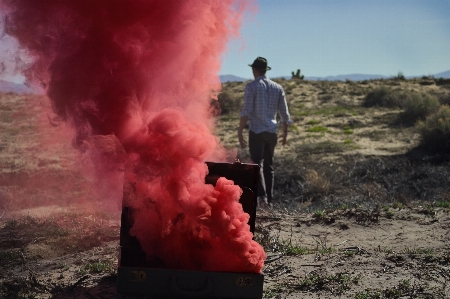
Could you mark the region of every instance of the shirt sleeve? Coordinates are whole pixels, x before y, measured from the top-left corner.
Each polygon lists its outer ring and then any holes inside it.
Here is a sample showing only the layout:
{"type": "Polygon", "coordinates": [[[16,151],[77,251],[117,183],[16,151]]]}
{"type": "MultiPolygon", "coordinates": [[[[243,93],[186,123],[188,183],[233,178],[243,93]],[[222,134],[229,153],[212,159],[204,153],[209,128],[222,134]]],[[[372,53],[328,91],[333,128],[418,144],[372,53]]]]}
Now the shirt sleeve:
{"type": "Polygon", "coordinates": [[[291,124],[292,124],[293,121],[291,120],[288,108],[284,90],[282,89],[281,88],[280,95],[278,110],[280,114],[281,120],[282,123],[291,124]]]}
{"type": "Polygon", "coordinates": [[[240,116],[249,116],[251,113],[253,109],[254,105],[254,94],[253,89],[250,84],[247,84],[244,91],[244,102],[243,107],[241,111],[240,116]]]}

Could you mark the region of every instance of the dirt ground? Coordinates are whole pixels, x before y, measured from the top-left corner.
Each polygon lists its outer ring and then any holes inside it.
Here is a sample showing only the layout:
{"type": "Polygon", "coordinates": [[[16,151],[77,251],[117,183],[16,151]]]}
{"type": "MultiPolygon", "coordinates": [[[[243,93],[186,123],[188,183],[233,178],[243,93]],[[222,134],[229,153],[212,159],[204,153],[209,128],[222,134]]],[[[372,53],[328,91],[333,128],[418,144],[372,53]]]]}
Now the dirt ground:
{"type": "MultiPolygon", "coordinates": [[[[260,206],[257,211],[255,238],[265,249],[268,256],[264,268],[264,298],[450,298],[450,173],[448,155],[427,153],[420,148],[420,136],[411,124],[402,123],[397,119],[402,110],[363,106],[362,101],[367,94],[380,86],[420,92],[443,98],[450,94],[449,85],[437,85],[434,80],[424,78],[411,80],[380,80],[357,82],[342,82],[279,80],[286,92],[294,125],[290,128],[287,145],[276,149],[276,202],[272,207],[260,206]]],[[[0,103],[0,298],[120,298],[116,291],[120,220],[118,190],[107,190],[92,173],[89,158],[71,147],[71,133],[60,120],[53,115],[45,97],[33,95],[2,94],[0,103]]],[[[223,94],[227,93],[234,106],[217,118],[216,134],[225,148],[230,150],[230,161],[239,158],[243,163],[249,160],[247,151],[237,148],[238,107],[246,83],[231,82],[224,85],[223,94]]]]}

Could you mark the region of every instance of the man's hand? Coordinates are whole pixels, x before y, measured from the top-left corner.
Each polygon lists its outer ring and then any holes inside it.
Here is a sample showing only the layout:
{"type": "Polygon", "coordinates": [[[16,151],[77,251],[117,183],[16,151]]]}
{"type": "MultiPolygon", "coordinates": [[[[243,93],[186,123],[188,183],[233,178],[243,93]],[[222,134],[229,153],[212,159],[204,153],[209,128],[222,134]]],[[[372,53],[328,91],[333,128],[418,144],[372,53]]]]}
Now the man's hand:
{"type": "Polygon", "coordinates": [[[281,143],[284,147],[286,145],[287,139],[287,131],[283,131],[282,135],[281,136],[281,143]]]}
{"type": "Polygon", "coordinates": [[[242,149],[246,147],[247,146],[247,142],[244,140],[243,136],[242,131],[239,130],[238,133],[238,137],[240,145],[242,149]]]}
{"type": "Polygon", "coordinates": [[[248,121],[248,116],[241,116],[238,130],[238,137],[240,145],[242,149],[246,147],[247,146],[247,142],[244,140],[242,132],[243,132],[244,128],[248,121]]]}
{"type": "Polygon", "coordinates": [[[282,129],[283,127],[283,132],[281,136],[281,143],[284,147],[286,145],[287,139],[288,129],[288,125],[287,123],[283,123],[282,129]]]}

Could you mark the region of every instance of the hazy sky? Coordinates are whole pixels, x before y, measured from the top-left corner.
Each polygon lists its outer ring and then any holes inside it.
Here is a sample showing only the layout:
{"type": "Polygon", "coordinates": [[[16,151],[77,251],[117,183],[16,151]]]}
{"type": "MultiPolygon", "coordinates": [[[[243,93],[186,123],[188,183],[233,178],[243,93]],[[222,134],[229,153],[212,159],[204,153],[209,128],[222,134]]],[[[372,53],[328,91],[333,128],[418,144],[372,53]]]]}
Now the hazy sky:
{"type": "Polygon", "coordinates": [[[258,55],[267,58],[272,70],[267,73],[271,77],[290,75],[293,70],[300,69],[305,76],[322,76],[359,73],[394,76],[401,72],[406,76],[415,76],[428,75],[450,70],[450,0],[258,0],[258,12],[252,16],[245,18],[241,31],[241,39],[231,41],[223,58],[221,74],[231,74],[246,78],[252,77],[251,70],[248,66],[258,55]]]}

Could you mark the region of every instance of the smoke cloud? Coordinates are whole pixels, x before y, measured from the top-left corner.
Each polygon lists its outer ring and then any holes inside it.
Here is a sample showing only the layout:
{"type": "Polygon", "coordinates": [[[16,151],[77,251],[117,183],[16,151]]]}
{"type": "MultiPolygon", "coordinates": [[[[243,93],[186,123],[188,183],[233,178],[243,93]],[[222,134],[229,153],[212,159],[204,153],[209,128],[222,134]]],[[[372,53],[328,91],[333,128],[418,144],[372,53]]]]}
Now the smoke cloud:
{"type": "Polygon", "coordinates": [[[6,13],[5,33],[16,38],[34,62],[22,71],[29,81],[41,85],[51,101],[54,113],[76,130],[73,145],[81,149],[100,147],[93,156],[99,173],[106,174],[121,165],[130,194],[125,204],[132,207],[134,224],[130,232],[137,237],[148,257],[157,256],[169,268],[249,272],[261,272],[265,255],[261,246],[253,241],[247,222],[249,217],[238,202],[242,190],[226,178],[220,178],[215,187],[204,183],[208,171],[205,161],[209,159],[220,159],[225,155],[216,137],[212,135],[213,120],[210,112],[211,91],[221,88],[217,74],[220,68],[220,58],[230,37],[237,36],[243,14],[249,7],[248,1],[230,0],[109,0],[45,0],[1,0],[0,8],[6,13]]]}

